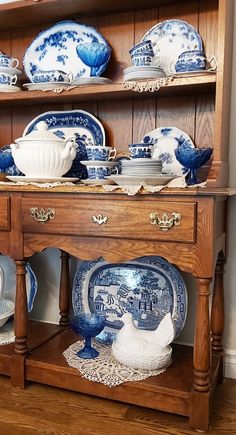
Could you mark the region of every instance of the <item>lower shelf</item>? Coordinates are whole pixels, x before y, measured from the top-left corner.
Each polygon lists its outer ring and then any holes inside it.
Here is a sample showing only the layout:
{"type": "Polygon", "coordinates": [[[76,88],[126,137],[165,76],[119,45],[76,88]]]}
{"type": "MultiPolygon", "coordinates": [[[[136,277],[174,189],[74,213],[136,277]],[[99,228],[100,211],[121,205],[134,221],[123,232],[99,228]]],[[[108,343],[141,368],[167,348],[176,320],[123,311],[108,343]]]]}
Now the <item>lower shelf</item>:
{"type": "MultiPolygon", "coordinates": [[[[46,342],[38,347],[34,351],[26,360],[26,380],[37,382],[110,399],[174,413],[189,416],[190,395],[192,386],[192,347],[187,346],[175,345],[173,351],[173,361],[170,367],[163,373],[158,376],[154,376],[142,381],[134,382],[128,382],[116,387],[111,388],[101,384],[89,381],[81,377],[79,371],[68,366],[66,360],[63,355],[64,350],[71,344],[79,339],[71,330],[64,330],[60,334],[56,335],[46,342]]],[[[214,357],[212,367],[212,387],[216,384],[217,375],[219,367],[219,359],[214,357]]]]}
{"type": "MultiPolygon", "coordinates": [[[[158,376],[154,376],[142,381],[134,382],[128,382],[116,387],[111,388],[99,383],[95,383],[82,378],[78,370],[70,367],[67,363],[63,353],[71,344],[78,340],[78,336],[71,330],[63,330],[60,326],[39,322],[30,322],[29,335],[29,343],[30,353],[25,360],[25,376],[26,380],[40,383],[119,401],[142,406],[149,408],[175,413],[186,416],[190,416],[190,407],[192,383],[192,375],[193,369],[192,365],[193,355],[193,351],[192,347],[179,345],[174,345],[172,363],[165,372],[158,376]]],[[[13,353],[13,344],[0,346],[0,373],[6,375],[11,376],[11,357],[13,353]]],[[[219,357],[213,357],[211,372],[211,390],[209,393],[209,399],[212,394],[217,382],[219,370],[220,361],[219,357]]]]}

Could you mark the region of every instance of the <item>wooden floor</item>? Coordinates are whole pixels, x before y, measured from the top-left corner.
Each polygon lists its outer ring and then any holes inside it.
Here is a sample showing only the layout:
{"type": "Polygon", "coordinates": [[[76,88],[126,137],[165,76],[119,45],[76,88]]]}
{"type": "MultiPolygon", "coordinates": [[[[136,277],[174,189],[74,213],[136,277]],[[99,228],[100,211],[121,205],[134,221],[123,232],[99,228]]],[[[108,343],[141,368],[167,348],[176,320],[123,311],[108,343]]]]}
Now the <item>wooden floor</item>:
{"type": "MultiPolygon", "coordinates": [[[[108,435],[168,435],[197,434],[188,428],[188,422],[187,418],[150,410],[143,408],[110,401],[37,384],[28,384],[25,390],[12,388],[9,378],[0,376],[0,390],[1,394],[0,407],[0,435],[75,435],[79,434],[108,435]]],[[[236,380],[226,379],[224,384],[219,386],[216,393],[210,434],[223,435],[236,435],[236,380]]]]}

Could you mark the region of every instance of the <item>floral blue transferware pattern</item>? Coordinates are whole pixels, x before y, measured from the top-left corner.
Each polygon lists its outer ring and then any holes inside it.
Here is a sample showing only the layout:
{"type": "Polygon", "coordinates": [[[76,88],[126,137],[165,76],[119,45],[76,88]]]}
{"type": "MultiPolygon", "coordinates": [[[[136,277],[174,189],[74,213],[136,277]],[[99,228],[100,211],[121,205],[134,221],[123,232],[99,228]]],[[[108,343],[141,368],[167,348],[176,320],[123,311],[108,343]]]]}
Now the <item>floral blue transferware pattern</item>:
{"type": "Polygon", "coordinates": [[[154,50],[155,56],[160,59],[160,67],[163,68],[167,75],[169,73],[170,61],[176,62],[181,53],[187,50],[202,50],[203,46],[201,38],[196,29],[190,24],[185,21],[178,19],[171,19],[158,23],[146,32],[141,41],[151,40],[154,50]]]}
{"type": "MultiPolygon", "coordinates": [[[[83,62],[83,61],[79,56],[77,50],[78,45],[82,43],[98,43],[106,46],[110,48],[106,40],[95,28],[69,20],[59,22],[50,28],[42,32],[35,38],[27,49],[24,56],[23,63],[26,74],[31,81],[33,81],[33,76],[39,69],[43,71],[48,69],[49,64],[51,69],[62,70],[68,74],[72,73],[74,79],[81,77],[91,77],[91,68],[83,62]]],[[[110,57],[107,57],[102,65],[97,66],[93,75],[98,76],[106,69],[110,57]]]]}

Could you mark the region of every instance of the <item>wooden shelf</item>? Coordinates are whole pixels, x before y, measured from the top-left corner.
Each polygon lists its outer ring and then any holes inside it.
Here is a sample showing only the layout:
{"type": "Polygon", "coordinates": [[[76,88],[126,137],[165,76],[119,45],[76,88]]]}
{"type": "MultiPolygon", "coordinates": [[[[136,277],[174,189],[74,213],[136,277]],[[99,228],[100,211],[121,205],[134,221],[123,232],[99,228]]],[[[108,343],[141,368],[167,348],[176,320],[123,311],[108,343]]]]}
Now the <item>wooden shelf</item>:
{"type": "MultiPolygon", "coordinates": [[[[175,345],[173,352],[173,361],[170,367],[161,375],[149,378],[143,381],[135,382],[129,382],[113,388],[109,388],[102,384],[96,384],[96,388],[94,388],[94,383],[86,380],[80,376],[79,371],[69,366],[63,354],[64,350],[73,343],[79,339],[71,330],[65,330],[60,333],[37,348],[26,360],[26,378],[27,380],[64,388],[88,394],[99,396],[111,399],[184,415],[189,416],[189,403],[192,384],[192,375],[193,371],[192,362],[192,347],[175,345]],[[170,400],[164,400],[168,396],[170,400]]],[[[216,374],[218,370],[219,359],[215,357],[212,366],[211,383],[214,388],[216,381],[216,374]]],[[[43,325],[39,324],[39,328],[43,325]]]]}
{"type": "MultiPolygon", "coordinates": [[[[94,0],[90,1],[80,0],[23,0],[12,3],[0,5],[0,23],[1,29],[12,29],[51,22],[55,22],[59,20],[72,19],[88,16],[96,16],[120,11],[124,11],[143,8],[143,0],[121,0],[118,2],[114,2],[114,0],[94,0]]],[[[145,8],[150,7],[156,7],[176,3],[183,3],[183,0],[146,0],[145,4],[145,8]]]]}
{"type": "MultiPolygon", "coordinates": [[[[35,321],[31,321],[29,331],[30,331],[29,338],[29,347],[30,351],[31,351],[39,346],[44,342],[62,331],[61,327],[57,325],[35,321]]],[[[14,342],[9,344],[0,346],[0,374],[11,376],[11,361],[14,349],[14,342]]]]}
{"type": "MultiPolygon", "coordinates": [[[[5,106],[30,105],[42,104],[51,102],[60,104],[65,102],[84,101],[101,101],[115,99],[137,98],[151,95],[154,93],[148,92],[135,92],[129,89],[125,89],[122,83],[111,83],[113,84],[81,86],[67,90],[63,90],[60,94],[52,91],[32,91],[24,90],[14,93],[0,93],[0,101],[1,107],[5,106]]],[[[157,95],[165,96],[177,94],[183,95],[186,92],[203,92],[207,90],[210,92],[214,89],[216,82],[216,74],[208,75],[203,74],[196,77],[191,76],[182,78],[175,78],[164,87],[160,88],[157,92],[157,95]]]]}

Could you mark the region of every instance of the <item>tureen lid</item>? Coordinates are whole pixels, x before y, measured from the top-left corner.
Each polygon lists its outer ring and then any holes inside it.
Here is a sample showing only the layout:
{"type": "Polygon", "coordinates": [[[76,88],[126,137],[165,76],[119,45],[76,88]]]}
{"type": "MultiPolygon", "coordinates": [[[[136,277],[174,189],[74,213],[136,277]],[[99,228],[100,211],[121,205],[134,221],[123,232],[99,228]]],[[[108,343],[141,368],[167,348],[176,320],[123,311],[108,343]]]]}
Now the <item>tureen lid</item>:
{"type": "Polygon", "coordinates": [[[16,139],[16,142],[25,141],[44,141],[63,142],[64,144],[64,139],[61,138],[55,135],[52,131],[48,130],[48,126],[46,122],[42,121],[41,121],[36,125],[36,129],[33,130],[28,134],[20,138],[16,139]]]}

